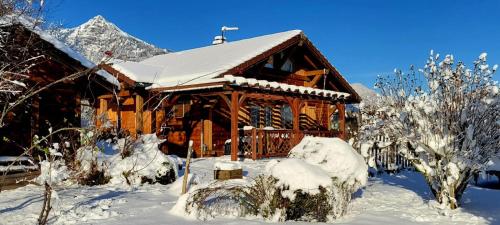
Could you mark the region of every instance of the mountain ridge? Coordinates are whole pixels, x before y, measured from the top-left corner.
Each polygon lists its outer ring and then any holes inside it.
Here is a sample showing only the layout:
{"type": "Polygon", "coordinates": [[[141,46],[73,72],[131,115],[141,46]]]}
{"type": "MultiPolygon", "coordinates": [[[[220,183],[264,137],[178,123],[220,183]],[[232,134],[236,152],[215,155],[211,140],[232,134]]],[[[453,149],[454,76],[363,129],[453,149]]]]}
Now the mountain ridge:
{"type": "Polygon", "coordinates": [[[367,87],[364,85],[360,83],[352,83],[351,86],[358,94],[362,99],[363,100],[368,100],[377,96],[378,95],[376,91],[372,89],[367,87]]]}
{"type": "Polygon", "coordinates": [[[153,56],[170,53],[168,50],[159,48],[125,32],[113,23],[108,21],[102,15],[97,15],[81,25],[71,28],[64,28],[54,32],[54,36],[85,56],[90,60],[98,64],[107,54],[111,52],[114,60],[133,61],[140,61],[153,56]]]}

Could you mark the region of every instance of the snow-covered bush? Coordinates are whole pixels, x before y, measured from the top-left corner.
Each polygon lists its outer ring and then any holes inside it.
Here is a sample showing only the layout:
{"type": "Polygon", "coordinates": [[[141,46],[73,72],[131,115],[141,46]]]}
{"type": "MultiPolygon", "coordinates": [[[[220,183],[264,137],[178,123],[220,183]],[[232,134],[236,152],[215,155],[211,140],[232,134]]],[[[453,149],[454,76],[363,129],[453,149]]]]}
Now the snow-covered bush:
{"type": "Polygon", "coordinates": [[[39,184],[43,185],[47,182],[50,185],[56,185],[60,184],[68,178],[70,173],[64,162],[61,160],[54,160],[52,161],[48,160],[44,160],[40,162],[40,175],[34,180],[39,184]]]}
{"type": "Polygon", "coordinates": [[[284,215],[273,214],[274,217],[283,218],[287,220],[294,220],[315,221],[324,222],[341,217],[347,212],[347,207],[351,198],[353,186],[348,184],[337,177],[332,177],[328,172],[318,165],[311,164],[302,159],[291,158],[278,161],[270,161],[266,167],[266,174],[273,180],[275,180],[274,187],[271,189],[273,193],[278,193],[281,195],[280,200],[282,206],[284,206],[282,212],[287,213],[284,215]]]}
{"type": "Polygon", "coordinates": [[[159,139],[155,134],[143,135],[134,142],[126,138],[119,139],[113,144],[111,140],[107,141],[101,141],[95,145],[85,146],[78,150],[79,173],[90,175],[98,175],[90,177],[97,179],[103,179],[113,184],[122,184],[136,185],[144,183],[159,183],[164,184],[171,183],[177,179],[178,170],[177,162],[168,156],[164,155],[157,146],[164,141],[159,139]],[[96,171],[102,171],[102,174],[96,174],[96,171]]]}
{"type": "Polygon", "coordinates": [[[288,158],[280,160],[272,160],[266,166],[265,173],[250,181],[245,179],[225,181],[216,181],[204,186],[191,189],[188,193],[180,197],[178,203],[173,209],[176,213],[183,212],[200,219],[211,218],[218,215],[229,216],[259,216],[268,220],[275,221],[296,220],[325,222],[338,218],[345,214],[353,193],[366,184],[367,176],[367,167],[363,159],[348,143],[336,138],[327,138],[305,137],[302,142],[293,149],[288,158]]]}
{"type": "Polygon", "coordinates": [[[367,178],[367,166],[362,156],[355,151],[350,145],[341,139],[337,138],[329,138],[305,136],[300,143],[291,150],[288,156],[290,158],[296,158],[305,160],[307,163],[318,166],[326,172],[331,177],[335,179],[337,183],[344,185],[354,192],[358,189],[366,184],[367,178]]]}
{"type": "Polygon", "coordinates": [[[171,158],[161,152],[158,147],[164,140],[161,140],[157,138],[156,134],[147,134],[140,137],[131,148],[132,150],[129,156],[123,158],[121,154],[111,156],[109,159],[109,168],[108,173],[111,178],[110,182],[116,184],[116,183],[139,184],[147,182],[151,183],[156,182],[164,184],[171,183],[177,179],[177,163],[171,158]]]}
{"type": "Polygon", "coordinates": [[[384,107],[379,110],[382,115],[383,123],[377,124],[386,134],[405,142],[406,151],[402,151],[417,170],[423,174],[438,202],[449,208],[457,208],[462,195],[473,175],[485,167],[490,159],[498,154],[500,150],[500,96],[498,82],[493,80],[493,75],[497,69],[497,65],[490,67],[486,61],[486,53],[481,54],[475,62],[473,68],[469,69],[461,62],[456,63],[452,55],[445,56],[443,60],[439,62],[439,55],[434,55],[432,51],[424,68],[416,72],[412,67],[409,73],[405,74],[399,70],[395,70],[395,76],[380,76],[376,85],[379,89],[384,101],[384,107]]]}

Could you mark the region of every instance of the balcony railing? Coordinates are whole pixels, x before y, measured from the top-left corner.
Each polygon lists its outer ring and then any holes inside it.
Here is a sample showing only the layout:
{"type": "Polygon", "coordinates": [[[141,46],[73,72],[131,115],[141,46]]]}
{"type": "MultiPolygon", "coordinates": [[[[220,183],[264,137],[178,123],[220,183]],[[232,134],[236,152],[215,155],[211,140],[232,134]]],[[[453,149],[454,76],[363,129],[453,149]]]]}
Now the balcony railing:
{"type": "Polygon", "coordinates": [[[301,131],[295,132],[289,129],[282,129],[270,130],[251,128],[253,129],[239,130],[239,155],[248,158],[257,159],[275,157],[285,157],[293,147],[301,141],[305,135],[324,137],[339,137],[339,132],[333,131],[301,131]]]}

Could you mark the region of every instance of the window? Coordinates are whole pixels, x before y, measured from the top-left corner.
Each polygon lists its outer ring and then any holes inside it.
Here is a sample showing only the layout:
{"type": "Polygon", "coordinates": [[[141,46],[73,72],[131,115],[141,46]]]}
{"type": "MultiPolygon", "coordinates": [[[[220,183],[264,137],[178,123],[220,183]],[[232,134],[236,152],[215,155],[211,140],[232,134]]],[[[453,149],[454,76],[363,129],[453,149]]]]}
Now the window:
{"type": "Polygon", "coordinates": [[[287,59],[281,68],[282,71],[291,72],[293,72],[293,64],[291,60],[289,59],[287,59]]]}
{"type": "Polygon", "coordinates": [[[177,118],[182,118],[189,112],[191,105],[189,100],[185,100],[187,101],[179,101],[173,108],[174,116],[177,118]]]}
{"type": "Polygon", "coordinates": [[[267,127],[272,127],[272,108],[268,106],[265,107],[264,116],[264,126],[267,127]]]}
{"type": "Polygon", "coordinates": [[[260,121],[260,107],[255,105],[250,107],[250,121],[252,126],[255,127],[259,127],[260,121]]]}
{"type": "Polygon", "coordinates": [[[293,114],[289,105],[283,105],[281,109],[282,127],[286,129],[292,129],[293,125],[293,114]]]}
{"type": "Polygon", "coordinates": [[[272,69],[274,68],[274,58],[275,57],[271,56],[268,58],[268,60],[264,66],[264,67],[272,69]]]}
{"type": "Polygon", "coordinates": [[[334,111],[336,112],[332,114],[330,118],[330,130],[339,130],[339,115],[338,111],[334,111]]]}

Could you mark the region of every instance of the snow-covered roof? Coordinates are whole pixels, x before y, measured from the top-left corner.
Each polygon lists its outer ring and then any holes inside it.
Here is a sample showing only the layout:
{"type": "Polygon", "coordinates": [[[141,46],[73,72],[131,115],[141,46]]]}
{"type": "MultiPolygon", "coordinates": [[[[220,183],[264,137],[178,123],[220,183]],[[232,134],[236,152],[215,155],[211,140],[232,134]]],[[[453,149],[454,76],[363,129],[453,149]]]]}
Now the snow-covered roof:
{"type": "Polygon", "coordinates": [[[120,72],[124,74],[131,79],[137,82],[150,83],[156,83],[158,80],[163,68],[163,67],[148,65],[137,62],[125,61],[126,62],[121,62],[113,65],[113,68],[120,72]]]}
{"type": "MultiPolygon", "coordinates": [[[[37,27],[30,17],[28,18],[24,16],[14,15],[8,15],[0,17],[0,26],[7,26],[17,24],[21,25],[32,32],[36,34],[42,39],[47,42],[53,45],[57,49],[64,53],[75,60],[81,63],[81,65],[87,68],[93,68],[97,65],[92,62],[57,39],[51,35],[37,27]]],[[[103,70],[96,71],[96,73],[107,80],[109,82],[115,85],[119,86],[118,80],[113,76],[107,72],[103,70]]]]}
{"type": "Polygon", "coordinates": [[[216,45],[212,45],[204,47],[161,55],[155,56],[137,63],[119,63],[112,66],[130,78],[140,82],[153,83],[153,87],[171,87],[179,85],[190,85],[194,83],[212,82],[211,80],[233,68],[261,54],[294,37],[302,34],[302,30],[293,30],[284,32],[261,36],[253,38],[216,45]]]}

